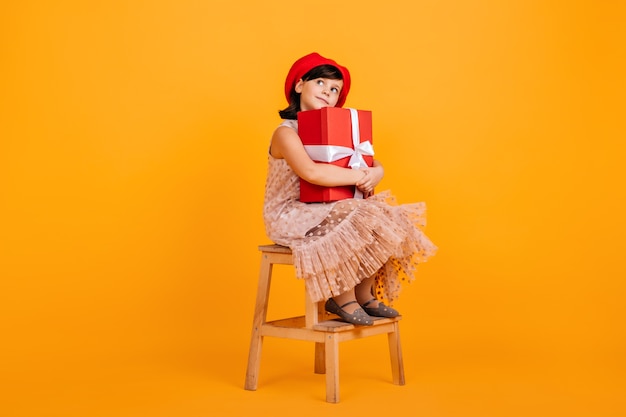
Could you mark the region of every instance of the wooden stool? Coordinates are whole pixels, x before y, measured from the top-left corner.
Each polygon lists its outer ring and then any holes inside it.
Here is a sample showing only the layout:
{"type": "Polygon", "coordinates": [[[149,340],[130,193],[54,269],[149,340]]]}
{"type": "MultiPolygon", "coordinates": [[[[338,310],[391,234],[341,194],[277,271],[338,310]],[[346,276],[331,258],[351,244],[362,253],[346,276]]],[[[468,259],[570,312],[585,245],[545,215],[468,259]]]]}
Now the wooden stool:
{"type": "Polygon", "coordinates": [[[400,316],[393,318],[375,318],[373,326],[357,326],[337,320],[335,316],[328,320],[323,320],[325,302],[312,302],[306,290],[305,312],[304,316],[286,318],[269,322],[266,320],[268,307],[272,270],[274,264],[293,265],[292,253],[289,248],[277,245],[263,245],[258,247],[262,255],[256,302],[245,384],[245,390],[256,390],[258,381],[262,344],[264,336],[310,341],[315,342],[315,356],[314,369],[315,373],[326,374],[326,402],[339,403],[339,359],[338,348],[339,342],[357,339],[385,333],[388,337],[393,383],[397,385],[404,385],[405,379],[399,332],[399,324],[400,316]]]}

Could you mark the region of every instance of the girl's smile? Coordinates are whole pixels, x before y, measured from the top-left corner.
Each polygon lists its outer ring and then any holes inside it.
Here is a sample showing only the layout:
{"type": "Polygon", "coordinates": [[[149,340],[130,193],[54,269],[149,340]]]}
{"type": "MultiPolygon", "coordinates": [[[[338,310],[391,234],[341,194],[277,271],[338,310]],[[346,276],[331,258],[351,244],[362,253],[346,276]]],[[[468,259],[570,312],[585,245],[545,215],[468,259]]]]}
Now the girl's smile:
{"type": "Polygon", "coordinates": [[[327,107],[329,104],[329,102],[325,99],[322,97],[315,97],[325,103],[327,107]]]}

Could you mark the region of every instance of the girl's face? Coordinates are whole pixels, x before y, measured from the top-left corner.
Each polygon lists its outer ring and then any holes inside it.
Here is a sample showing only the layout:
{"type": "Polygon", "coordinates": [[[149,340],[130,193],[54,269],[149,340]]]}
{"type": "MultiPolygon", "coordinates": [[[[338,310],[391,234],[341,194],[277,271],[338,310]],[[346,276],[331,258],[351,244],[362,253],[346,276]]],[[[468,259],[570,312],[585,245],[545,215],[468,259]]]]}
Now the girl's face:
{"type": "Polygon", "coordinates": [[[339,98],[340,92],[343,87],[343,80],[323,78],[318,78],[306,81],[299,80],[295,87],[295,91],[301,94],[300,99],[300,107],[302,111],[320,109],[324,107],[335,107],[339,98]]]}

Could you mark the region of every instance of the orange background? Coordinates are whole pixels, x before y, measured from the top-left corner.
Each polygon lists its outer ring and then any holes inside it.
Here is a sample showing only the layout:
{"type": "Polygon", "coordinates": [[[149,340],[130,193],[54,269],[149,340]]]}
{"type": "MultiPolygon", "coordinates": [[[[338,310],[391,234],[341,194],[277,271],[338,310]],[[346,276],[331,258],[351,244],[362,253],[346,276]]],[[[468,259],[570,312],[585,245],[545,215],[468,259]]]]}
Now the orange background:
{"type": "MultiPolygon", "coordinates": [[[[354,0],[310,4],[269,1],[30,1],[0,5],[0,414],[4,416],[188,416],[276,413],[276,403],[303,416],[385,413],[394,416],[622,415],[625,411],[625,294],[624,102],[624,6],[618,2],[490,1],[397,1],[369,6],[354,0]],[[242,390],[259,259],[256,245],[266,243],[261,214],[268,141],[284,102],[281,83],[293,60],[313,50],[337,60],[351,69],[354,84],[346,105],[373,111],[376,153],[387,169],[381,188],[391,189],[401,202],[426,201],[429,208],[428,234],[441,249],[397,304],[405,317],[402,324],[407,386],[391,386],[383,339],[351,342],[342,347],[342,403],[333,406],[323,402],[323,379],[312,373],[312,349],[293,341],[266,340],[258,392],[242,390]]],[[[302,284],[287,270],[278,272],[272,303],[274,316],[299,309],[302,284]]]]}

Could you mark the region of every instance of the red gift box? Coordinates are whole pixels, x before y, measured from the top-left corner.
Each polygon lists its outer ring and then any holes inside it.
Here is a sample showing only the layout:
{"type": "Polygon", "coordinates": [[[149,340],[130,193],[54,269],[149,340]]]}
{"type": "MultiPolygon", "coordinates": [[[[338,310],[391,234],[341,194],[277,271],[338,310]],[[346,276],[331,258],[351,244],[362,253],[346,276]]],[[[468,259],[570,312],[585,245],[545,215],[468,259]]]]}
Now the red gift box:
{"type": "MultiPolygon", "coordinates": [[[[306,151],[314,161],[333,164],[341,167],[357,169],[373,165],[372,130],[372,118],[371,111],[332,107],[327,107],[317,110],[303,111],[298,113],[298,132],[306,151]]],[[[330,202],[350,198],[362,198],[362,194],[353,186],[346,186],[328,187],[312,184],[300,178],[300,202],[330,202]]]]}

